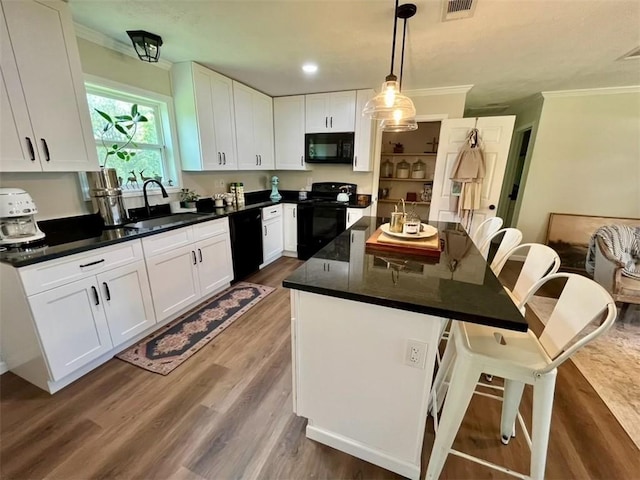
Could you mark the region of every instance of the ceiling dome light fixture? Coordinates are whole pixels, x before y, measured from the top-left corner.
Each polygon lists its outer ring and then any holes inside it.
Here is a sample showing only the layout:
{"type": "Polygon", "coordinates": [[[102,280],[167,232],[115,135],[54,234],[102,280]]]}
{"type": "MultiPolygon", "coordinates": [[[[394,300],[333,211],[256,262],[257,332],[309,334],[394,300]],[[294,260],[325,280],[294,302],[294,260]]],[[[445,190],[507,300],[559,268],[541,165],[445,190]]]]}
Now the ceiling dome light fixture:
{"type": "Polygon", "coordinates": [[[158,35],[140,30],[134,31],[127,31],[135,50],[140,60],[152,63],[158,62],[160,55],[160,48],[163,44],[162,38],[158,35]]]}
{"type": "MultiPolygon", "coordinates": [[[[400,85],[397,78],[393,72],[396,46],[397,19],[402,17],[405,21],[405,34],[406,32],[406,20],[416,14],[417,8],[415,4],[405,4],[398,6],[399,0],[395,0],[394,23],[390,72],[382,86],[381,92],[368,101],[363,110],[362,114],[376,120],[393,120],[397,122],[404,118],[411,117],[415,117],[416,111],[411,99],[405,96],[400,93],[400,85]]],[[[403,46],[404,44],[404,34],[403,36],[403,46]]]]}
{"type": "MultiPolygon", "coordinates": [[[[415,119],[415,108],[413,115],[401,118],[398,114],[398,111],[394,112],[394,118],[382,120],[380,126],[383,131],[388,132],[404,132],[418,130],[418,125],[415,119]]],[[[401,89],[402,85],[404,61],[405,40],[406,36],[407,20],[409,18],[415,14],[415,10],[407,10],[403,12],[398,11],[397,16],[404,19],[401,56],[399,87],[401,89]]]]}
{"type": "Polygon", "coordinates": [[[318,69],[318,66],[315,64],[309,63],[302,65],[302,69],[305,73],[310,74],[316,73],[318,69]]]}

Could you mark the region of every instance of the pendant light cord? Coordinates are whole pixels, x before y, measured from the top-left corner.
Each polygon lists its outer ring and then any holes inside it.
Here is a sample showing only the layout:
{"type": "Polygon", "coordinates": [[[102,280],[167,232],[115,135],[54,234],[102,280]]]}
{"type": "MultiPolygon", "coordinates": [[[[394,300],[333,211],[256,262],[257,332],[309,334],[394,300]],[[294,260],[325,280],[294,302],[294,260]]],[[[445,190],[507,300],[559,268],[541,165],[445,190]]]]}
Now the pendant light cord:
{"type": "Polygon", "coordinates": [[[405,45],[405,41],[407,24],[407,20],[405,17],[404,21],[403,32],[402,42],[401,57],[400,71],[399,84],[399,90],[401,91],[402,87],[403,73],[404,57],[405,45]]]}
{"type": "Polygon", "coordinates": [[[388,76],[393,76],[394,63],[395,55],[396,42],[397,24],[397,14],[398,10],[399,0],[396,0],[395,4],[394,15],[394,23],[393,36],[392,51],[391,58],[390,75],[388,76]]]}

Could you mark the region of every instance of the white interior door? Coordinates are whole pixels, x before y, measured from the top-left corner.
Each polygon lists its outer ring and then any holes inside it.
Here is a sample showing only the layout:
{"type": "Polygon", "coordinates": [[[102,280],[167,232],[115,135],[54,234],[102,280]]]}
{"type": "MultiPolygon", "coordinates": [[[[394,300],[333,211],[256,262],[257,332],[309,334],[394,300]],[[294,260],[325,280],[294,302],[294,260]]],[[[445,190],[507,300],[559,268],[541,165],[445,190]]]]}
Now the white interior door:
{"type": "Polygon", "coordinates": [[[487,117],[455,119],[448,119],[442,121],[434,178],[433,191],[429,220],[458,222],[459,218],[451,194],[452,183],[450,179],[453,166],[470,130],[475,126],[479,131],[479,137],[482,142],[486,171],[482,187],[481,207],[474,212],[471,232],[485,219],[496,215],[503,180],[515,121],[515,116],[487,117]]]}

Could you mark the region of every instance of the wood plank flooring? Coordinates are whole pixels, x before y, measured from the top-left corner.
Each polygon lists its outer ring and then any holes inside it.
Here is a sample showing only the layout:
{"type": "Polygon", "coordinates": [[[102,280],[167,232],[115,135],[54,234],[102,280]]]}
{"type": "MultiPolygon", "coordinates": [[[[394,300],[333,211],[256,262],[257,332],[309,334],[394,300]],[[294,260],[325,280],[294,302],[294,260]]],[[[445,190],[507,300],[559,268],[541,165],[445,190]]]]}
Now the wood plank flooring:
{"type": "MultiPolygon", "coordinates": [[[[0,478],[5,479],[249,479],[394,479],[400,476],[305,438],[306,420],[292,414],[289,293],[280,283],[301,262],[285,257],[246,280],[278,288],[192,358],[166,377],[155,374],[114,359],[52,396],[9,373],[0,377],[0,478]]],[[[640,452],[578,370],[569,361],[559,369],[546,478],[577,478],[640,479],[640,452]]],[[[507,446],[501,446],[498,432],[500,408],[499,402],[475,396],[454,447],[522,471],[528,469],[528,451],[521,434],[507,446]]],[[[502,474],[450,455],[442,478],[504,478],[502,474]]],[[[433,439],[432,421],[428,421],[423,454],[423,476],[433,439]]],[[[522,409],[526,419],[530,416],[531,392],[527,390],[522,409]]]]}

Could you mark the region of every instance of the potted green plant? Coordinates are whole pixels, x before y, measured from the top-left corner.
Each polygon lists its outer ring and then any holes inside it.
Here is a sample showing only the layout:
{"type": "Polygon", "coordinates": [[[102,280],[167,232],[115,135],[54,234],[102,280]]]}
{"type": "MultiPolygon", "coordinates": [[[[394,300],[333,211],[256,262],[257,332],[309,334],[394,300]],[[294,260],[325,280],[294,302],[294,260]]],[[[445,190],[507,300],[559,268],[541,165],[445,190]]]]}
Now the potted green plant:
{"type": "MultiPolygon", "coordinates": [[[[100,166],[102,170],[95,172],[87,172],[89,188],[93,190],[100,189],[112,189],[122,187],[122,178],[119,178],[115,168],[107,168],[107,162],[111,157],[115,157],[122,161],[129,162],[137,153],[126,149],[131,146],[136,146],[133,140],[137,131],[138,125],[148,121],[147,117],[139,113],[137,104],[133,104],[129,115],[117,115],[113,116],[101,110],[94,109],[106,122],[101,132],[101,141],[105,151],[104,158],[100,166]],[[107,133],[109,133],[118,132],[123,140],[114,140],[113,135],[107,133]]],[[[132,171],[132,177],[128,179],[132,185],[138,185],[137,178],[132,171]]]]}
{"type": "Polygon", "coordinates": [[[181,207],[186,208],[196,208],[196,202],[200,197],[200,195],[193,191],[187,188],[183,188],[180,192],[180,199],[181,207]]]}
{"type": "Polygon", "coordinates": [[[98,114],[105,119],[106,123],[101,133],[101,139],[105,152],[104,163],[100,166],[105,169],[107,162],[111,156],[115,156],[121,160],[129,161],[136,153],[126,149],[129,145],[136,146],[133,140],[137,131],[138,123],[148,122],[147,118],[139,113],[137,104],[132,104],[130,115],[123,115],[111,116],[105,112],[95,109],[98,114]],[[112,143],[106,138],[106,134],[114,130],[121,134],[124,138],[124,143],[112,143]]]}

